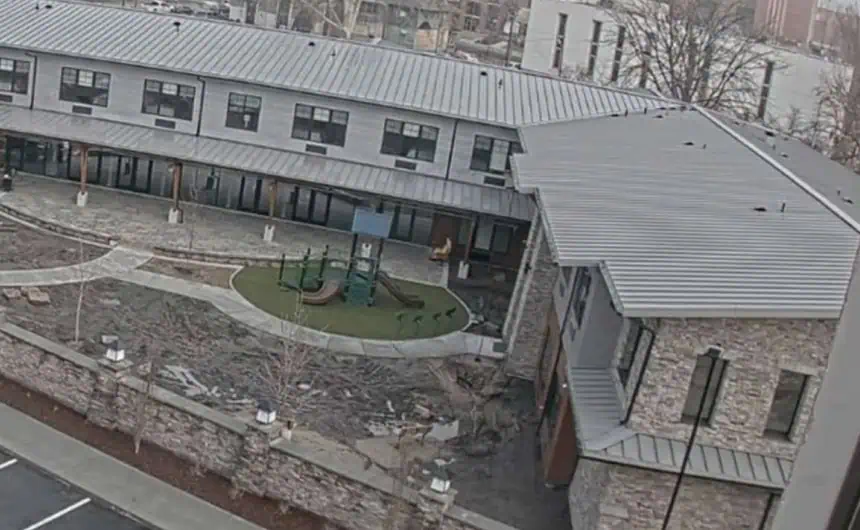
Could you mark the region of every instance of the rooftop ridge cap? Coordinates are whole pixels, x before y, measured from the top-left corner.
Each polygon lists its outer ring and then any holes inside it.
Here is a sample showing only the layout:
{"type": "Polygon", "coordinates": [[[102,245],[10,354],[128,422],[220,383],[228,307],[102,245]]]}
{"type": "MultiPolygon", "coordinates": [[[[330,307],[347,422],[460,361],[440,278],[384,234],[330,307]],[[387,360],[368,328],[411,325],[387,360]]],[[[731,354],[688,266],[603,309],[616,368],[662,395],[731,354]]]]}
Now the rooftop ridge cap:
{"type": "Polygon", "coordinates": [[[860,224],[836,205],[794,173],[749,140],[745,138],[699,105],[693,104],[693,108],[702,114],[705,118],[774,168],[817,201],[856,232],[860,235],[860,224]]]}

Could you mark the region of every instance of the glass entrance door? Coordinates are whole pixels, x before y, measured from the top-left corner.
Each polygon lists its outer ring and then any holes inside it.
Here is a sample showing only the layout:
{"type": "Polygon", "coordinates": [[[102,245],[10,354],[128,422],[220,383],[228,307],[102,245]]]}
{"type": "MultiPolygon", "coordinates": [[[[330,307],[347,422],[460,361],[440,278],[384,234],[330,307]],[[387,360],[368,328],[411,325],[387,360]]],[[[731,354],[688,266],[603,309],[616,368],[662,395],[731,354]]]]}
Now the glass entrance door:
{"type": "Polygon", "coordinates": [[[116,176],[117,188],[122,189],[147,193],[151,192],[152,170],[153,161],[147,160],[141,160],[136,157],[131,157],[115,155],[111,155],[116,157],[116,165],[112,166],[116,172],[116,176]]]}
{"type": "Polygon", "coordinates": [[[262,177],[246,176],[242,176],[240,186],[237,209],[250,212],[259,213],[265,213],[264,208],[261,211],[261,199],[264,182],[262,177]]]}
{"type": "Polygon", "coordinates": [[[310,189],[302,188],[297,188],[296,195],[296,203],[294,211],[294,220],[321,225],[326,225],[328,222],[332,197],[330,194],[310,189]]]}

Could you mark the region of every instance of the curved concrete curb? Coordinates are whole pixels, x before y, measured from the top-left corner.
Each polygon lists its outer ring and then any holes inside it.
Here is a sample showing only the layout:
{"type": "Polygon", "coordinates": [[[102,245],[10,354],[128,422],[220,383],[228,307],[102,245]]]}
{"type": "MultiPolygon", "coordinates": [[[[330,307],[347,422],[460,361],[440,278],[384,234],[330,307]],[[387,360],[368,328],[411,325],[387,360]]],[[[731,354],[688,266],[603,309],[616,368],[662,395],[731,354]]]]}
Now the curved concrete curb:
{"type": "Polygon", "coordinates": [[[145,263],[152,257],[151,253],[120,247],[116,247],[105,255],[79,265],[43,269],[15,270],[0,271],[0,287],[23,287],[50,286],[76,283],[110,277],[121,279],[123,275],[145,263]]]}
{"type": "MultiPolygon", "coordinates": [[[[110,247],[116,245],[119,241],[118,237],[93,231],[68,227],[54,222],[45,220],[20,211],[10,206],[0,202],[0,213],[10,219],[25,225],[43,230],[47,232],[65,237],[83,241],[100,246],[110,247]]],[[[5,195],[1,194],[0,199],[5,195]]]]}

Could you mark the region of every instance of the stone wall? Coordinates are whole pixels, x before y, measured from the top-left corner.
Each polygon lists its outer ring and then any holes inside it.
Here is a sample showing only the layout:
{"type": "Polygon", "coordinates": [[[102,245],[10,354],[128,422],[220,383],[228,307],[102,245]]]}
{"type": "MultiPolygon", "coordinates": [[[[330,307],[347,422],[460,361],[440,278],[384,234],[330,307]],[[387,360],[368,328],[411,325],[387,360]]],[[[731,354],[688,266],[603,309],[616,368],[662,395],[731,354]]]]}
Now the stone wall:
{"type": "Polygon", "coordinates": [[[837,324],[836,320],[662,319],[652,353],[631,418],[631,427],[642,432],[686,440],[692,426],[681,422],[681,415],[697,356],[705,352],[709,345],[718,343],[722,345],[728,365],[710,424],[701,426],[696,441],[706,444],[777,456],[792,458],[805,434],[814,402],[824,374],[837,324]],[[791,439],[763,437],[763,433],[780,373],[783,368],[809,375],[807,387],[791,439]]]}
{"type": "Polygon", "coordinates": [[[547,236],[542,228],[538,226],[529,264],[529,271],[520,270],[520,276],[524,276],[521,289],[519,310],[515,314],[510,334],[506,369],[510,374],[530,380],[534,380],[539,360],[541,344],[543,340],[550,308],[553,297],[552,292],[558,277],[558,267],[554,264],[547,236]]]}
{"type": "Polygon", "coordinates": [[[68,227],[62,224],[42,219],[38,217],[25,213],[6,204],[0,204],[0,212],[7,214],[24,223],[29,224],[50,232],[69,237],[81,239],[85,241],[99,245],[106,246],[111,245],[119,241],[118,237],[113,235],[105,234],[89,230],[68,227]]]}
{"type": "MultiPolygon", "coordinates": [[[[377,468],[364,469],[365,460],[349,449],[311,433],[297,433],[289,443],[279,437],[280,425],[263,426],[250,419],[244,420],[221,413],[156,386],[151,390],[144,439],[204,468],[231,480],[238,489],[273,498],[323,517],[340,528],[362,530],[381,527],[394,505],[411,524],[410,528],[453,530],[515,530],[510,527],[450,504],[451,498],[425,490],[419,492],[409,487],[395,488],[393,479],[377,468]]],[[[0,375],[53,398],[86,416],[88,421],[130,434],[135,431],[137,405],[146,394],[146,385],[128,361],[113,363],[106,360],[95,360],[5,322],[0,307],[0,375]]]]}
{"type": "MultiPolygon", "coordinates": [[[[578,530],[652,530],[659,529],[666,514],[677,475],[596,461],[580,460],[571,490],[571,498],[575,494],[581,498],[577,501],[571,500],[573,529],[578,530]],[[575,504],[581,505],[590,504],[586,519],[580,526],[573,518],[575,504]],[[592,484],[586,487],[579,486],[575,493],[572,487],[580,481],[592,484]],[[581,499],[582,495],[588,495],[588,502],[581,499]],[[600,519],[597,524],[591,523],[596,518],[600,519]]],[[[758,530],[766,513],[770,493],[763,489],[685,476],[668,525],[671,530],[758,530]]]]}

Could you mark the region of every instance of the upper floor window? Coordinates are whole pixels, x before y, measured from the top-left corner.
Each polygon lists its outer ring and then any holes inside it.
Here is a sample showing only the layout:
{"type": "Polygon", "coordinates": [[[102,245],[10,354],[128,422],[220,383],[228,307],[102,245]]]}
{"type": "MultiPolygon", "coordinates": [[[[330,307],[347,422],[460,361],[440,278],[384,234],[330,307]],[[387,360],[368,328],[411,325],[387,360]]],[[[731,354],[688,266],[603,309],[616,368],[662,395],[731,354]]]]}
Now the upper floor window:
{"type": "Polygon", "coordinates": [[[776,388],[765,428],[765,434],[783,437],[790,436],[800,409],[809,376],[783,369],[780,373],[779,381],[776,388]]]}
{"type": "Polygon", "coordinates": [[[587,298],[589,294],[591,285],[591,274],[588,268],[584,267],[579,267],[575,279],[575,284],[572,303],[572,308],[574,319],[578,327],[581,327],[586,306],[587,298]]]}
{"type": "Polygon", "coordinates": [[[228,106],[226,121],[226,126],[230,128],[241,129],[251,131],[257,131],[259,118],[261,107],[261,98],[256,96],[233,93],[229,93],[228,106]]]}
{"type": "Polygon", "coordinates": [[[713,359],[707,355],[701,355],[697,358],[682,414],[682,420],[695,423],[700,407],[702,411],[700,419],[704,422],[710,422],[716,407],[716,401],[722,382],[727,362],[723,359],[713,359]],[[713,370],[711,373],[711,367],[714,362],[713,370]],[[710,372],[710,382],[707,381],[710,372]],[[707,394],[705,391],[707,385],[707,394]]]}
{"type": "Polygon", "coordinates": [[[110,74],[87,70],[63,67],[62,70],[60,96],[61,100],[98,106],[107,107],[111,77],[110,74]]]}
{"type": "Polygon", "coordinates": [[[386,119],[381,153],[431,162],[434,160],[439,128],[396,120],[386,119]]]}
{"type": "Polygon", "coordinates": [[[652,348],[654,337],[654,333],[649,329],[638,319],[631,320],[629,331],[622,350],[618,366],[618,374],[622,385],[626,387],[632,372],[633,366],[640,353],[645,353],[652,348]]]}
{"type": "Polygon", "coordinates": [[[27,94],[29,82],[29,62],[4,58],[0,58],[0,91],[22,94],[27,94]]]}
{"type": "Polygon", "coordinates": [[[338,111],[319,107],[297,104],[296,108],[292,134],[292,138],[307,140],[313,142],[339,146],[344,146],[348,121],[348,113],[344,111],[338,111]]]}
{"type": "Polygon", "coordinates": [[[145,84],[142,113],[192,121],[196,89],[190,86],[153,80],[146,80],[145,84]]]}
{"type": "Polygon", "coordinates": [[[470,169],[475,170],[499,174],[503,174],[510,170],[510,154],[523,153],[521,145],[518,142],[498,139],[479,135],[476,135],[472,154],[470,169]]]}

